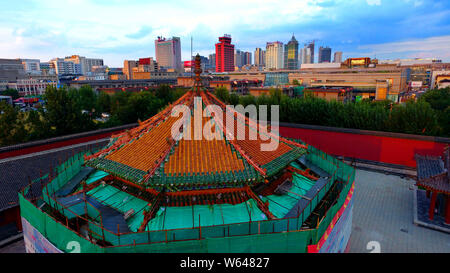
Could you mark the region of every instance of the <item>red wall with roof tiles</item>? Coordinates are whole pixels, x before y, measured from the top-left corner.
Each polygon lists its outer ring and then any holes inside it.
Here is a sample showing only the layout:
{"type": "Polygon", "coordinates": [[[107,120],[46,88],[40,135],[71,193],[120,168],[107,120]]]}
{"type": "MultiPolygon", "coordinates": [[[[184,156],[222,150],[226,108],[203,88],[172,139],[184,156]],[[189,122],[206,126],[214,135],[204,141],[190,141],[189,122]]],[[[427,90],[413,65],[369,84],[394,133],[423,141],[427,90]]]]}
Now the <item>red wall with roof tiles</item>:
{"type": "Polygon", "coordinates": [[[414,156],[417,153],[430,155],[441,156],[446,144],[432,141],[419,140],[362,134],[327,131],[288,127],[280,127],[280,134],[285,137],[294,138],[299,138],[305,142],[329,154],[393,164],[416,167],[414,156]]]}

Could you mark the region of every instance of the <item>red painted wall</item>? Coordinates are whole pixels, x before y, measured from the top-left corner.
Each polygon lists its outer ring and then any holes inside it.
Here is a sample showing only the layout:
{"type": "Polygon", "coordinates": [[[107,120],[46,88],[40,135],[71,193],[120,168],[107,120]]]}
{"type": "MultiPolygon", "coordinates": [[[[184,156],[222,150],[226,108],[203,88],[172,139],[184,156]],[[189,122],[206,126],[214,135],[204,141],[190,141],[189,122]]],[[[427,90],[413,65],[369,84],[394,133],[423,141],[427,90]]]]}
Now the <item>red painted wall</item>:
{"type": "MultiPolygon", "coordinates": [[[[416,167],[414,157],[415,153],[439,156],[443,154],[443,150],[447,143],[433,141],[387,136],[330,131],[323,129],[309,129],[284,126],[280,126],[280,134],[285,137],[295,138],[299,138],[315,147],[320,149],[329,154],[393,164],[416,167]]],[[[66,146],[87,142],[99,139],[106,138],[123,130],[105,133],[42,145],[0,153],[0,159],[23,155],[66,146]]]]}
{"type": "Polygon", "coordinates": [[[412,167],[416,167],[414,156],[416,153],[430,155],[441,156],[446,143],[393,137],[382,136],[352,133],[348,133],[289,127],[280,127],[280,134],[285,137],[295,138],[299,138],[305,142],[329,154],[380,162],[407,166],[412,167]]]}

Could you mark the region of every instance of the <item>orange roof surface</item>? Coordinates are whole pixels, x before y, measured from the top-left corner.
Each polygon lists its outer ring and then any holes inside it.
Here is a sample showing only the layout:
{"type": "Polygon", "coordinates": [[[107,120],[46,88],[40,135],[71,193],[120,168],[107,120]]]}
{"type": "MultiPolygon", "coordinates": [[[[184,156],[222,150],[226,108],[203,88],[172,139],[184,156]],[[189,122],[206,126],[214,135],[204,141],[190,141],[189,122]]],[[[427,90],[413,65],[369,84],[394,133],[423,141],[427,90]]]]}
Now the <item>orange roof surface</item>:
{"type": "MultiPolygon", "coordinates": [[[[217,117],[202,117],[202,126],[209,122],[213,123],[212,131],[224,132],[232,131],[236,139],[231,139],[224,135],[222,139],[207,140],[205,135],[202,140],[194,140],[193,134],[194,130],[193,111],[191,111],[191,140],[183,139],[177,141],[172,138],[172,127],[182,116],[171,117],[171,111],[175,105],[184,104],[193,109],[194,96],[200,96],[204,107],[211,104],[219,105],[224,111],[224,118],[227,117],[225,105],[212,94],[204,91],[200,92],[189,91],[174,103],[153,117],[141,123],[138,127],[113,137],[112,143],[101,151],[87,158],[86,164],[134,182],[153,185],[185,183],[183,176],[192,183],[199,181],[203,183],[218,179],[222,182],[226,182],[227,180],[248,182],[256,179],[260,180],[278,171],[305,152],[304,146],[273,135],[269,133],[263,133],[272,139],[266,140],[261,139],[261,133],[257,131],[258,125],[253,121],[238,113],[233,112],[234,122],[234,129],[226,128],[226,118],[222,120],[217,117]],[[261,151],[261,144],[270,142],[275,137],[279,139],[278,147],[273,151],[261,151]],[[245,139],[237,141],[238,131],[238,125],[244,125],[245,133],[245,139]],[[258,139],[250,139],[249,132],[255,132],[258,139]],[[205,179],[203,176],[214,176],[205,179]],[[130,172],[134,176],[129,176],[130,172]]],[[[183,128],[181,133],[186,134],[183,128]]]]}

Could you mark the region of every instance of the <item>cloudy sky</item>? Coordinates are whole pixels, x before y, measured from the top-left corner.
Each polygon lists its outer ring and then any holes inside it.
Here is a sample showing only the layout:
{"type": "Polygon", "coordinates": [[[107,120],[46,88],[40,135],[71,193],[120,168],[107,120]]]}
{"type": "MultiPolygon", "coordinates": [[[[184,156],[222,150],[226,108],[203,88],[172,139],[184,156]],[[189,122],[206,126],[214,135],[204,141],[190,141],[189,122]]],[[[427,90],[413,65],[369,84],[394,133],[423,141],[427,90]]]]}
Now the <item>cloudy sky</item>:
{"type": "Polygon", "coordinates": [[[450,62],[450,0],[437,1],[429,0],[235,0],[212,1],[204,0],[168,0],[162,1],[140,0],[0,0],[0,58],[38,58],[45,62],[54,57],[63,57],[74,54],[104,58],[106,66],[121,67],[124,59],[154,56],[154,41],[157,36],[181,36],[183,61],[190,58],[190,37],[193,37],[194,51],[206,56],[213,52],[217,37],[226,33],[231,35],[236,48],[253,52],[256,47],[264,47],[267,41],[289,41],[293,33],[301,45],[310,40],[316,40],[316,45],[330,46],[333,51],[344,51],[344,58],[365,56],[386,59],[422,57],[434,57],[450,62]]]}

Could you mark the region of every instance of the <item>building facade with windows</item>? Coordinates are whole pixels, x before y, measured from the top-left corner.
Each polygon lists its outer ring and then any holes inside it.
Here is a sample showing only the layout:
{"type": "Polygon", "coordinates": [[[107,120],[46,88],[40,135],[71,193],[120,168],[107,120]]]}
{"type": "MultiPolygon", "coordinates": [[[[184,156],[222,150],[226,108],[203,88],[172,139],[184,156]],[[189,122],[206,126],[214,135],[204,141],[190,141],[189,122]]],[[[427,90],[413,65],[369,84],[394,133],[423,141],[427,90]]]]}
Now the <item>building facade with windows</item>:
{"type": "Polygon", "coordinates": [[[167,39],[163,37],[159,37],[155,42],[155,50],[156,60],[161,68],[170,69],[174,69],[178,71],[182,71],[183,67],[181,59],[181,43],[179,37],[172,37],[171,39],[167,39]]]}
{"type": "Polygon", "coordinates": [[[333,62],[336,63],[341,63],[342,61],[342,53],[343,55],[342,51],[338,51],[334,53],[334,58],[333,62]]]}
{"type": "Polygon", "coordinates": [[[298,41],[296,40],[294,35],[293,35],[290,41],[285,45],[284,50],[284,67],[285,69],[294,70],[299,68],[298,59],[299,61],[298,54],[298,41]]]}
{"type": "Polygon", "coordinates": [[[81,69],[81,74],[83,75],[87,75],[87,73],[92,72],[92,67],[97,66],[103,66],[104,64],[103,59],[89,58],[87,58],[83,56],[75,55],[71,55],[73,56],[66,57],[63,59],[67,62],[72,62],[72,63],[80,65],[81,69]]]}
{"type": "Polygon", "coordinates": [[[232,40],[230,35],[225,34],[224,36],[220,37],[219,38],[219,43],[215,43],[216,55],[216,72],[232,72],[235,70],[234,55],[234,46],[235,45],[231,44],[231,39],[232,40]]]}
{"type": "Polygon", "coordinates": [[[265,65],[265,50],[263,50],[260,48],[256,48],[254,54],[254,62],[255,66],[262,67],[266,66],[265,65]]]}
{"type": "Polygon", "coordinates": [[[319,53],[318,60],[319,63],[323,63],[327,62],[330,63],[331,61],[331,48],[327,47],[322,47],[322,45],[319,49],[319,53]]]}
{"type": "Polygon", "coordinates": [[[268,42],[266,45],[266,68],[271,69],[280,69],[284,68],[284,50],[283,43],[278,41],[274,42],[268,42]]]}

